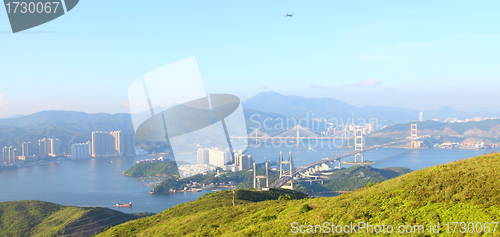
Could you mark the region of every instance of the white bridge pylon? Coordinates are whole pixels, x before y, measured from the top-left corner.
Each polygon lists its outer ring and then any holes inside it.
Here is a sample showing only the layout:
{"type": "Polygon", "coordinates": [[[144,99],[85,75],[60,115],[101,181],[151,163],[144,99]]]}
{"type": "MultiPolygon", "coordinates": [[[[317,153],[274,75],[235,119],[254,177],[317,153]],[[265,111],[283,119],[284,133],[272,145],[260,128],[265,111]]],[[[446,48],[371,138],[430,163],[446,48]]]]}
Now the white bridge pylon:
{"type": "Polygon", "coordinates": [[[291,150],[289,153],[289,159],[287,160],[283,160],[282,152],[280,150],[280,158],[279,162],[280,169],[279,174],[279,178],[285,177],[289,177],[292,178],[290,181],[291,183],[290,187],[282,187],[285,188],[293,189],[293,168],[292,155],[291,150]],[[283,167],[284,166],[285,166],[288,165],[288,169],[284,170],[283,167]]]}
{"type": "Polygon", "coordinates": [[[361,162],[364,162],[363,149],[363,128],[359,127],[356,127],[354,132],[355,138],[354,136],[355,148],[355,152],[356,150],[355,157],[355,162],[357,162],[359,157],[361,162]]]}

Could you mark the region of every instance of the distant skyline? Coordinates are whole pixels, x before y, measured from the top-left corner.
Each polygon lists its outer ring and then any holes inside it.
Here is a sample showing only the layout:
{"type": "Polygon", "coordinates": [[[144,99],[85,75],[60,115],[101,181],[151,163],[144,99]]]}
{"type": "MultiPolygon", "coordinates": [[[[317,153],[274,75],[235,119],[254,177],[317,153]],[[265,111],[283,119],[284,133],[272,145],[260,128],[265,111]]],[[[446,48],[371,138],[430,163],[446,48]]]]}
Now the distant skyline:
{"type": "Polygon", "coordinates": [[[500,60],[500,30],[495,19],[500,2],[491,1],[477,2],[428,1],[410,2],[387,1],[335,2],[271,1],[234,2],[230,1],[152,2],[120,2],[86,1],[61,18],[24,32],[12,34],[6,12],[0,9],[0,82],[0,118],[21,114],[25,115],[44,110],[71,110],[92,113],[100,112],[113,113],[127,112],[127,90],[131,83],[144,74],[159,67],[195,55],[207,93],[227,93],[237,95],[243,100],[263,91],[273,91],[287,95],[333,98],[357,106],[369,105],[402,107],[419,110],[435,110],[446,105],[461,111],[479,110],[500,111],[498,92],[500,85],[500,73],[497,68],[500,60]],[[285,13],[296,14],[292,17],[283,17],[285,13]]]}

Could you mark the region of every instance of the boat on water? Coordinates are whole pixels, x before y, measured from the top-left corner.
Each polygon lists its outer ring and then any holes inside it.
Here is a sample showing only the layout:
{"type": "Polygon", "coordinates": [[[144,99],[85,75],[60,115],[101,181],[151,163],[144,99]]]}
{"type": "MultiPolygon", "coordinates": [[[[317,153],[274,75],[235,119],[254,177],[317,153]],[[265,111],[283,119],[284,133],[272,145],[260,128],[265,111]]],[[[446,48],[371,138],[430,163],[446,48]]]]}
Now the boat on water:
{"type": "Polygon", "coordinates": [[[131,202],[127,204],[121,204],[117,203],[116,206],[117,207],[131,207],[132,206],[132,202],[131,202]]]}

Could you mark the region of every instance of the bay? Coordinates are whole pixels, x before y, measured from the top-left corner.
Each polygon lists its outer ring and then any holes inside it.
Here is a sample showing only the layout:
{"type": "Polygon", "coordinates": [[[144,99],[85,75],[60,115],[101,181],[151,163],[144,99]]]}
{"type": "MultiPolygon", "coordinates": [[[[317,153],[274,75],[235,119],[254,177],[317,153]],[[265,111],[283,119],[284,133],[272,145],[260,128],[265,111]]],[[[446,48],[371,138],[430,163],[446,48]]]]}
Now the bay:
{"type": "MultiPolygon", "coordinates": [[[[149,195],[150,187],[141,187],[141,181],[122,175],[123,171],[131,167],[139,160],[155,158],[150,156],[136,156],[138,157],[76,160],[66,160],[59,163],[51,163],[44,165],[26,167],[0,172],[0,201],[31,200],[41,200],[65,205],[106,207],[129,213],[146,212],[158,213],[176,205],[194,200],[212,191],[204,189],[200,192],[192,192],[157,195],[149,195]],[[115,203],[133,203],[132,208],[116,208],[115,203]]],[[[372,166],[377,168],[394,167],[405,167],[417,170],[436,165],[480,155],[493,151],[500,152],[499,148],[481,150],[443,149],[421,149],[382,148],[365,152],[365,159],[376,162],[372,166]]],[[[248,146],[246,153],[254,156],[254,161],[258,163],[270,160],[279,162],[279,152],[283,151],[283,155],[286,160],[291,150],[294,166],[300,166],[310,162],[352,151],[344,148],[339,149],[333,144],[328,144],[321,146],[309,146],[309,143],[297,146],[293,145],[284,146],[248,146]]],[[[353,157],[348,157],[344,160],[353,160],[353,157]]],[[[342,165],[343,168],[349,165],[342,165]]]]}

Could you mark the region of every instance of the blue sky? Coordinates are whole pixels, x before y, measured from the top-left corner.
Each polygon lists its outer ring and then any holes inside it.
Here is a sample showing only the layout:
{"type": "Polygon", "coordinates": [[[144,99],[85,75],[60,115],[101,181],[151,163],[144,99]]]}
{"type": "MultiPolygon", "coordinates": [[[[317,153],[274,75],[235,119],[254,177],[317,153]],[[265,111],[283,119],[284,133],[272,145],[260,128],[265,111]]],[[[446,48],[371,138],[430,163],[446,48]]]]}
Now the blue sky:
{"type": "Polygon", "coordinates": [[[246,99],[262,91],[275,91],[280,93],[308,97],[331,97],[357,106],[372,105],[395,106],[416,109],[437,109],[444,105],[460,110],[468,110],[480,107],[492,111],[500,111],[499,91],[500,33],[497,14],[500,2],[431,1],[293,1],[107,1],[86,0],[79,3],[72,11],[48,23],[23,32],[12,34],[6,12],[0,10],[0,118],[16,114],[28,114],[42,110],[57,109],[111,113],[126,112],[127,90],[133,81],[150,71],[172,62],[195,56],[208,93],[230,93],[246,99]],[[294,13],[294,17],[283,17],[287,13],[294,13]]]}

